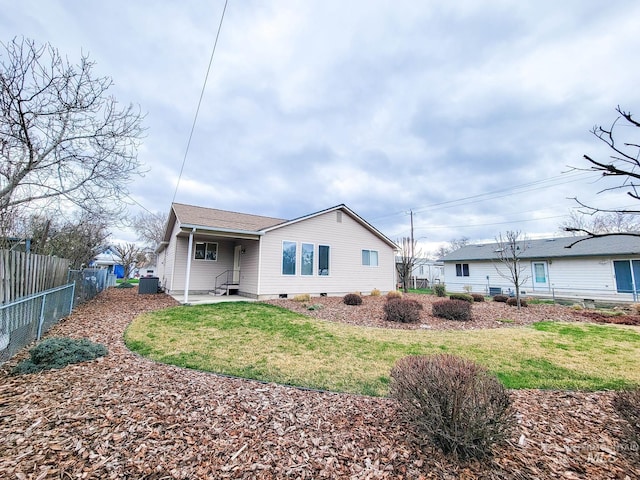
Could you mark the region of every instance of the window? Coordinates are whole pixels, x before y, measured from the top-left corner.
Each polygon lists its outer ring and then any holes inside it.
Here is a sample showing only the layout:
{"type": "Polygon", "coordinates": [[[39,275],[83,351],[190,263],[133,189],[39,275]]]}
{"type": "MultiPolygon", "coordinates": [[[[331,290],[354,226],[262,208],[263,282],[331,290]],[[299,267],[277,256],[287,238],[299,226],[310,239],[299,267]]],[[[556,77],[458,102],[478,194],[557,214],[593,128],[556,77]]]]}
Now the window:
{"type": "Polygon", "coordinates": [[[196,242],[195,245],[194,260],[200,260],[217,261],[217,253],[218,245],[217,243],[201,242],[196,242]]]}
{"type": "Polygon", "coordinates": [[[283,241],[282,260],[282,275],[296,275],[296,242],[283,241]]]}
{"type": "Polygon", "coordinates": [[[378,266],[378,252],[373,250],[362,250],[362,265],[369,266],[378,266]]]}
{"type": "Polygon", "coordinates": [[[323,276],[329,276],[329,259],[330,247],[326,245],[319,245],[318,250],[318,275],[323,276]]]}
{"type": "Polygon", "coordinates": [[[469,264],[464,263],[466,264],[456,264],[456,276],[459,277],[463,276],[468,277],[469,275],[469,264]]]}
{"type": "Polygon", "coordinates": [[[301,275],[313,275],[314,251],[314,244],[301,243],[301,275]]]}

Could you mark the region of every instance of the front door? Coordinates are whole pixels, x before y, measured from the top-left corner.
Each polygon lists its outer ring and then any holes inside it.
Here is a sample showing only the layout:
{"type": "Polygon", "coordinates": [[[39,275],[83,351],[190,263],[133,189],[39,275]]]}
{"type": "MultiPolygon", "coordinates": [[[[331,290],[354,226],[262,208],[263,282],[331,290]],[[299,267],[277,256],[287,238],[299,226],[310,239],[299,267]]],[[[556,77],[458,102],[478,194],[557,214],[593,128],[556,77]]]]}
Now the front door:
{"type": "Polygon", "coordinates": [[[538,262],[532,262],[532,268],[533,284],[534,290],[549,290],[548,271],[548,266],[546,261],[540,261],[538,262]]]}
{"type": "Polygon", "coordinates": [[[614,270],[616,282],[617,292],[622,293],[632,293],[640,291],[640,285],[637,284],[640,282],[640,260],[624,260],[622,261],[614,261],[614,270]]]}
{"type": "Polygon", "coordinates": [[[240,259],[242,247],[241,245],[236,245],[234,249],[234,254],[233,273],[232,280],[233,284],[239,284],[240,276],[240,259]]]}

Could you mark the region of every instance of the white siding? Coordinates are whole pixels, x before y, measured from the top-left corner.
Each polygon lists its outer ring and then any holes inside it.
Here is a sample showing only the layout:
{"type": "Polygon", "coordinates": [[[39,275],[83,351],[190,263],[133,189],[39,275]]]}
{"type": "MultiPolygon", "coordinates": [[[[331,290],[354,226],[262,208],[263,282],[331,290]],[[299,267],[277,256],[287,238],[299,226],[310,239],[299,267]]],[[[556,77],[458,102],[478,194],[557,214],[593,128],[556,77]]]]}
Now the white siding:
{"type": "Polygon", "coordinates": [[[384,292],[395,289],[395,253],[392,247],[348,215],[340,211],[332,211],[268,232],[262,239],[262,259],[259,298],[276,298],[280,294],[286,294],[290,297],[300,293],[338,295],[357,291],[367,293],[376,288],[384,292]],[[282,275],[282,241],[296,242],[296,275],[282,275]],[[300,274],[300,256],[302,243],[310,243],[314,245],[314,274],[310,276],[300,274]],[[330,272],[328,276],[319,276],[317,271],[318,261],[318,245],[328,245],[330,249],[330,272]],[[379,257],[377,267],[362,266],[362,249],[377,250],[379,257]]]}
{"type": "MultiPolygon", "coordinates": [[[[526,268],[523,274],[528,277],[521,289],[528,294],[539,294],[574,295],[588,297],[601,295],[627,297],[617,293],[613,264],[613,259],[609,257],[584,257],[578,258],[529,259],[521,261],[526,268]],[[532,262],[546,262],[548,267],[548,288],[534,288],[532,262]]],[[[470,286],[472,292],[487,293],[489,287],[502,287],[506,293],[509,288],[515,288],[512,283],[498,274],[495,264],[505,273],[505,266],[487,261],[454,261],[445,263],[445,281],[448,292],[465,292],[465,286],[470,286]],[[456,277],[456,263],[469,263],[469,277],[456,277]]]]}

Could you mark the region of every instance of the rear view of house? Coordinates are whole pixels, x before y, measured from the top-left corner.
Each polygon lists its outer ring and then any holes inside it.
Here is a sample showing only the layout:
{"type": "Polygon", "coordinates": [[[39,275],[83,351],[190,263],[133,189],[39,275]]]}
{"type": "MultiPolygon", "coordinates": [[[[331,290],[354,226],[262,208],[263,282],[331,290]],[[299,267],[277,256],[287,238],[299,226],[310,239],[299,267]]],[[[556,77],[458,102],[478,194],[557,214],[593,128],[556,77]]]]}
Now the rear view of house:
{"type": "Polygon", "coordinates": [[[376,288],[383,292],[395,289],[395,244],[345,205],[340,205],[292,220],[274,218],[174,203],[171,208],[163,242],[157,249],[158,259],[157,271],[161,283],[169,293],[186,293],[237,294],[258,299],[289,297],[299,294],[322,295],[341,295],[356,291],[367,293],[376,288]]]}
{"type": "MultiPolygon", "coordinates": [[[[523,252],[520,257],[521,271],[526,280],[521,288],[526,295],[561,296],[584,298],[597,298],[626,301],[637,301],[640,290],[640,237],[621,235],[587,239],[568,248],[571,244],[585,237],[568,237],[521,241],[523,252]]],[[[453,252],[444,257],[446,286],[448,290],[456,292],[467,291],[491,294],[500,292],[508,293],[514,289],[513,284],[499,274],[498,270],[506,274],[505,268],[498,259],[498,243],[478,245],[468,245],[453,252]]]]}

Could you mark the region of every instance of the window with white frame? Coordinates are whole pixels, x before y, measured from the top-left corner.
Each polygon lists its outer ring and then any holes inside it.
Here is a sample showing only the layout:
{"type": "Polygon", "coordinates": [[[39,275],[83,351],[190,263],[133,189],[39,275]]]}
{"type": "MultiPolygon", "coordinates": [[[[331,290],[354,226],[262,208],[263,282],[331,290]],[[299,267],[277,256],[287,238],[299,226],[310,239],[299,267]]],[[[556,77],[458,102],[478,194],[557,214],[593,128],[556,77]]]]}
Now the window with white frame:
{"type": "Polygon", "coordinates": [[[323,276],[328,276],[330,271],[329,267],[330,263],[330,247],[327,245],[319,245],[318,250],[318,275],[323,276]]]}
{"type": "Polygon", "coordinates": [[[378,266],[378,251],[372,250],[367,250],[363,249],[362,252],[362,265],[369,266],[378,266]]]}
{"type": "Polygon", "coordinates": [[[296,242],[287,241],[283,241],[282,254],[282,275],[296,275],[296,242]]]}
{"type": "Polygon", "coordinates": [[[196,242],[195,245],[194,255],[194,259],[198,260],[217,261],[218,245],[217,243],[205,242],[196,242]]]}
{"type": "Polygon", "coordinates": [[[301,275],[313,275],[314,255],[314,244],[302,243],[301,246],[301,275]]]}
{"type": "Polygon", "coordinates": [[[456,263],[456,276],[459,277],[468,277],[469,275],[469,264],[465,263],[460,264],[459,262],[457,265],[456,263]]]}

